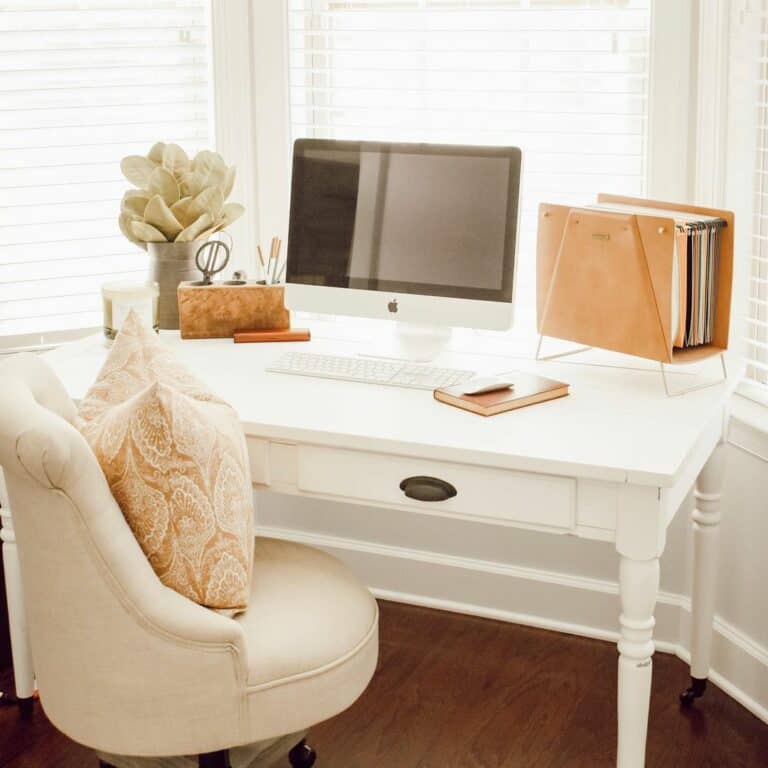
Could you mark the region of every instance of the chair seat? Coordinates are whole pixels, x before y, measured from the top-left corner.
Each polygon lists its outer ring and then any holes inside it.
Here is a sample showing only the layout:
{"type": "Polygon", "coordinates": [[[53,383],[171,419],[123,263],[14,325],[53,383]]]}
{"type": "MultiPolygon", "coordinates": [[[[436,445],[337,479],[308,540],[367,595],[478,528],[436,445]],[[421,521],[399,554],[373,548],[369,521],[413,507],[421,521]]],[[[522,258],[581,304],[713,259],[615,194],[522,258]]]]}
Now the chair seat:
{"type": "Polygon", "coordinates": [[[248,688],[252,690],[282,685],[328,672],[366,649],[377,636],[378,608],[374,598],[346,567],[335,558],[314,548],[276,539],[258,537],[255,542],[255,555],[249,608],[234,618],[244,629],[248,654],[248,688]]]}

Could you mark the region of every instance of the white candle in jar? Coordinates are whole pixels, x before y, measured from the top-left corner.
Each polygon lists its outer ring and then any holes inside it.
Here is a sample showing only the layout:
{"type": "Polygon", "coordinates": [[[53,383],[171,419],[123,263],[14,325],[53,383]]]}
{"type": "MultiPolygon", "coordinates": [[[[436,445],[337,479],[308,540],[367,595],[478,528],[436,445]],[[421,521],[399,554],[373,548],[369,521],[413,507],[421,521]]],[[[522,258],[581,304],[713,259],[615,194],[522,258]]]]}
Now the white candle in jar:
{"type": "Polygon", "coordinates": [[[114,281],[102,285],[102,291],[105,338],[110,342],[114,339],[130,311],[134,310],[147,327],[158,331],[158,322],[157,318],[159,287],[156,282],[125,281],[114,281]]]}

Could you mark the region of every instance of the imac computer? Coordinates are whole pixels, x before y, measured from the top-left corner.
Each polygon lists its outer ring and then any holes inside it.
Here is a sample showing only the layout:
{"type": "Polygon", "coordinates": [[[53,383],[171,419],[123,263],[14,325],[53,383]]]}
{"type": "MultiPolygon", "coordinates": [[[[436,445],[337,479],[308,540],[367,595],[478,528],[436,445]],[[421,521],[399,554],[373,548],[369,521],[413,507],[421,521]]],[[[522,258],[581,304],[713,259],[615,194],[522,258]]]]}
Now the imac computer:
{"type": "MultiPolygon", "coordinates": [[[[443,349],[454,327],[504,330],[511,326],[518,232],[521,155],[519,148],[319,140],[306,139],[294,144],[285,298],[286,306],[294,310],[395,320],[392,338],[379,338],[360,356],[403,361],[430,361],[443,349]]],[[[425,388],[468,380],[473,374],[468,371],[354,363],[348,359],[302,354],[289,355],[271,371],[425,388]]]]}
{"type": "Polygon", "coordinates": [[[285,300],[289,308],[313,312],[395,320],[406,324],[503,330],[511,327],[518,227],[521,151],[514,147],[457,146],[304,139],[294,143],[285,300]]]}

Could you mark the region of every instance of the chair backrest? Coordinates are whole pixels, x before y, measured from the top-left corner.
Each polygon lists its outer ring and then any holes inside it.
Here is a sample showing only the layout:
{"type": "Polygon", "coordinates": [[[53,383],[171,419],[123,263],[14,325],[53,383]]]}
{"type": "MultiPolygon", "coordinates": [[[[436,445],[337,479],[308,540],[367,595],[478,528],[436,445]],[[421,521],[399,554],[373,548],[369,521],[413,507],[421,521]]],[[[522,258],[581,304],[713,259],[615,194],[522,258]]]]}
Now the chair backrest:
{"type": "Polygon", "coordinates": [[[189,691],[190,666],[199,665],[199,642],[218,640],[234,679],[241,673],[233,667],[231,649],[242,645],[239,624],[187,600],[162,585],[143,554],[112,495],[97,460],[77,427],[77,411],[60,381],[40,357],[22,354],[0,363],[0,464],[4,472],[16,536],[34,667],[43,706],[54,724],[77,741],[105,751],[137,755],[130,747],[142,733],[152,745],[142,753],[163,752],[169,713],[179,713],[179,697],[186,693],[187,705],[197,704],[189,691]]]}

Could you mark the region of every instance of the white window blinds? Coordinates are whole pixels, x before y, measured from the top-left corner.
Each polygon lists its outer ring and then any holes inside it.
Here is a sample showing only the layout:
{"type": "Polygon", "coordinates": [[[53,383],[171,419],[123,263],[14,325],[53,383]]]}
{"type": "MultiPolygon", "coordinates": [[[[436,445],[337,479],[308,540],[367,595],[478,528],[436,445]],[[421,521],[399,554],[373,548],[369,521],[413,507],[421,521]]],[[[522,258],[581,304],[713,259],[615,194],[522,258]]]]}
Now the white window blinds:
{"type": "Polygon", "coordinates": [[[648,100],[650,0],[288,0],[290,112],[293,138],[312,137],[513,145],[523,149],[522,217],[517,286],[518,314],[533,315],[536,214],[539,202],[588,202],[601,190],[642,195],[645,186],[648,100]]]}
{"type": "Polygon", "coordinates": [[[101,325],[100,285],[107,280],[146,274],[146,256],[120,234],[117,224],[120,198],[129,184],[121,177],[119,162],[127,154],[145,154],[155,141],[178,142],[191,152],[211,145],[212,133],[209,118],[209,0],[0,0],[0,337],[26,335],[101,325]]]}
{"type": "Polygon", "coordinates": [[[761,26],[759,40],[758,63],[757,131],[754,204],[752,238],[753,242],[748,304],[748,329],[747,340],[748,354],[747,375],[752,381],[768,388],[768,14],[763,3],[763,10],[759,22],[761,26]]]}

